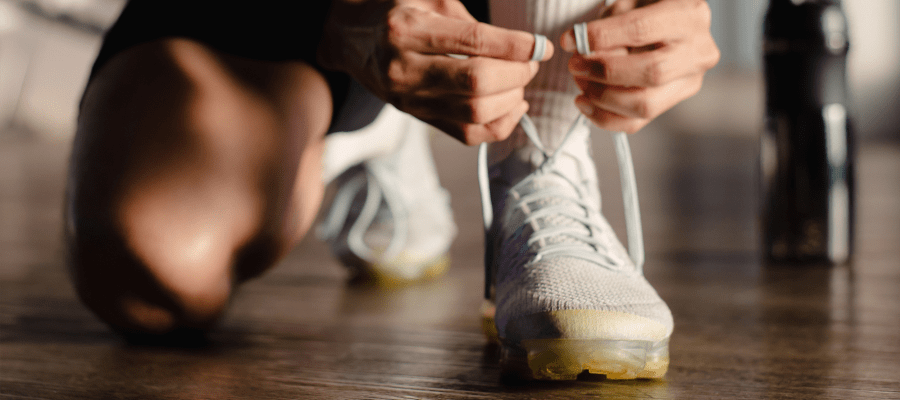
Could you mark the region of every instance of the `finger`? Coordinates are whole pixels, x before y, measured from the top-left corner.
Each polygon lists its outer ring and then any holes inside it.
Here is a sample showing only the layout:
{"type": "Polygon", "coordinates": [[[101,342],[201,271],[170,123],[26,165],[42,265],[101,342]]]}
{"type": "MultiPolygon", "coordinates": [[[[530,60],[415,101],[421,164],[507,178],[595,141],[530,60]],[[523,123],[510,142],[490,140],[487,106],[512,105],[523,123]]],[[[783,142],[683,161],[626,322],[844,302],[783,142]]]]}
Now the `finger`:
{"type": "Polygon", "coordinates": [[[522,101],[511,111],[497,119],[485,124],[468,124],[440,119],[422,119],[426,122],[434,126],[467,145],[477,145],[485,142],[490,143],[501,141],[507,139],[518,124],[523,115],[528,111],[528,102],[522,101]]]}
{"type": "Polygon", "coordinates": [[[701,89],[703,76],[699,74],[681,79],[664,86],[651,88],[630,88],[610,86],[583,80],[577,82],[584,92],[583,97],[587,99],[592,106],[626,117],[641,119],[654,119],[680,102],[694,95],[701,89]]]}
{"type": "MultiPolygon", "coordinates": [[[[607,18],[586,23],[590,50],[595,51],[620,47],[639,47],[662,42],[670,42],[685,38],[697,32],[708,31],[711,15],[708,4],[702,0],[686,0],[682,1],[662,1],[607,18]]],[[[560,43],[563,50],[571,52],[576,51],[574,30],[570,29],[561,36],[560,43]]]]}
{"type": "Polygon", "coordinates": [[[583,96],[577,96],[575,102],[576,105],[582,113],[596,125],[603,129],[611,131],[621,131],[629,133],[635,133],[649,123],[650,119],[633,118],[624,116],[605,110],[595,107],[583,96]]]}
{"type": "Polygon", "coordinates": [[[495,120],[515,109],[524,99],[524,89],[520,88],[494,95],[473,97],[454,95],[443,95],[432,97],[422,97],[403,105],[404,109],[412,114],[426,118],[442,119],[474,124],[485,124],[495,120]]]}
{"type": "Polygon", "coordinates": [[[655,50],[625,55],[615,54],[596,55],[592,60],[575,54],[570,60],[568,67],[573,76],[601,83],[619,86],[634,86],[647,87],[660,86],[684,77],[704,72],[713,66],[718,61],[719,52],[711,38],[703,38],[704,43],[700,45],[685,42],[673,44],[655,50]]]}
{"type": "MultiPolygon", "coordinates": [[[[502,28],[483,23],[462,20],[441,15],[437,13],[409,7],[392,10],[388,23],[388,35],[391,42],[397,49],[410,50],[428,54],[456,54],[487,57],[513,61],[531,61],[535,46],[535,36],[530,33],[502,28]]],[[[542,60],[549,60],[553,53],[553,45],[545,38],[546,50],[542,60]]]]}
{"type": "Polygon", "coordinates": [[[523,87],[533,79],[538,70],[538,62],[519,62],[480,57],[461,59],[444,56],[424,55],[410,52],[390,64],[388,73],[393,92],[426,92],[432,94],[456,94],[482,96],[496,94],[523,87]]]}

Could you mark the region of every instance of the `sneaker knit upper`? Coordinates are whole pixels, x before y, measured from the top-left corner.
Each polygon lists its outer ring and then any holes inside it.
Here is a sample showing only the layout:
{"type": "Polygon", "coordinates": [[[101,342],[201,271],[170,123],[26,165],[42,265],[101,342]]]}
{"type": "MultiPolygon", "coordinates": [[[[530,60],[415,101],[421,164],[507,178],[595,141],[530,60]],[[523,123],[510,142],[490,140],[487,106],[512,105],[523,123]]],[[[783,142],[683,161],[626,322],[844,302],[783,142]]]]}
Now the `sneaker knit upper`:
{"type": "Polygon", "coordinates": [[[596,310],[627,314],[648,319],[658,323],[668,336],[671,332],[673,324],[669,309],[635,266],[600,211],[600,201],[595,168],[589,153],[589,130],[585,127],[574,134],[550,164],[543,164],[545,157],[536,149],[524,149],[491,169],[491,191],[494,207],[494,234],[488,240],[494,247],[496,322],[500,337],[507,337],[505,330],[510,320],[535,314],[565,310],[596,310]]]}

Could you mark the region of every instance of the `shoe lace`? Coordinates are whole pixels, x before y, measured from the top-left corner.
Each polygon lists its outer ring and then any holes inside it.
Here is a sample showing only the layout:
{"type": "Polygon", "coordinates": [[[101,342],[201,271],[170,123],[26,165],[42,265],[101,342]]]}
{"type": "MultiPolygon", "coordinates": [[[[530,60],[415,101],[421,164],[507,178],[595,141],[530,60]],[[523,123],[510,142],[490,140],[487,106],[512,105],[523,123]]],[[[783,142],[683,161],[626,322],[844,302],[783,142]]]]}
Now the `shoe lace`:
{"type": "Polygon", "coordinates": [[[407,214],[398,190],[384,190],[383,188],[399,187],[398,178],[380,166],[370,163],[362,164],[363,172],[351,178],[342,185],[335,195],[331,209],[317,229],[317,236],[322,240],[332,240],[338,237],[347,221],[355,199],[365,190],[365,199],[357,217],[350,226],[347,235],[347,245],[354,254],[363,259],[371,262],[378,258],[390,259],[398,255],[408,236],[407,214]],[[384,202],[393,219],[393,230],[388,246],[382,251],[375,250],[364,241],[365,234],[375,221],[382,201],[384,202]]]}
{"type": "MultiPolygon", "coordinates": [[[[616,269],[616,262],[599,249],[605,248],[604,243],[593,235],[605,229],[592,221],[591,214],[596,208],[585,200],[587,196],[580,186],[552,167],[577,129],[586,124],[586,118],[581,114],[574,122],[554,152],[550,153],[542,144],[533,121],[526,113],[520,121],[520,126],[530,141],[544,156],[544,160],[535,171],[509,190],[516,197],[516,188],[529,183],[540,175],[553,174],[569,183],[576,190],[577,198],[560,189],[541,189],[522,197],[516,198],[514,206],[523,211],[527,215],[522,225],[530,225],[534,231],[525,244],[529,248],[538,241],[543,241],[535,255],[536,259],[560,253],[586,259],[606,268],[616,269]],[[588,233],[573,224],[558,226],[538,224],[539,219],[555,214],[569,218],[587,227],[588,233]],[[567,242],[548,244],[546,239],[563,235],[575,239],[575,243],[567,242]],[[547,198],[557,200],[553,205],[544,206],[536,211],[531,211],[530,204],[539,203],[548,204],[547,198]],[[575,205],[584,212],[574,212],[566,203],[575,205]],[[593,252],[585,252],[585,244],[595,248],[593,252]]],[[[638,273],[642,272],[645,257],[639,207],[633,162],[626,132],[617,132],[613,134],[623,196],[629,255],[638,273]]],[[[481,144],[478,153],[478,177],[486,238],[490,236],[494,219],[487,162],[487,144],[481,144]]],[[[486,242],[486,295],[490,297],[495,267],[492,246],[486,242]]],[[[582,23],[575,26],[576,47],[581,54],[589,53],[586,30],[586,25],[582,23]]],[[[536,46],[533,59],[543,59],[543,46],[536,46]]],[[[535,35],[535,43],[545,40],[541,35],[535,35]]]]}

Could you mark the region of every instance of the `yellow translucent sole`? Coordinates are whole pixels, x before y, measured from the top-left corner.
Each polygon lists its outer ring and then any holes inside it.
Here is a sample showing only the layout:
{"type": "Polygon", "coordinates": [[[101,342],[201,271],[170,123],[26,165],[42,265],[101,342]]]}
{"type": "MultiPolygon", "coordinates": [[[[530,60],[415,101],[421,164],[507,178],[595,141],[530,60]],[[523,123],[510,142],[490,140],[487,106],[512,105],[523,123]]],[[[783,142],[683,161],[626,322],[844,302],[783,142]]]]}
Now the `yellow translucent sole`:
{"type": "Polygon", "coordinates": [[[387,288],[391,288],[404,286],[434,279],[444,274],[448,270],[450,263],[450,258],[446,254],[431,261],[424,263],[425,267],[418,273],[412,276],[403,276],[393,272],[394,268],[390,268],[378,264],[368,265],[357,259],[352,263],[345,261],[345,264],[353,264],[353,269],[357,272],[352,281],[370,283],[376,286],[387,288]]]}
{"type": "Polygon", "coordinates": [[[559,380],[575,380],[582,373],[605,375],[607,379],[619,380],[640,379],[662,379],[668,370],[669,363],[668,338],[655,342],[631,340],[579,339],[545,339],[525,340],[520,343],[508,343],[500,339],[494,321],[495,305],[486,299],[481,306],[481,319],[483,332],[489,342],[501,344],[501,368],[505,376],[512,379],[559,380]]]}
{"type": "Polygon", "coordinates": [[[662,378],[668,370],[669,361],[668,346],[668,339],[656,343],[640,341],[614,340],[560,339],[537,339],[524,341],[516,345],[503,343],[501,354],[501,366],[505,375],[521,379],[554,380],[574,380],[584,372],[601,375],[605,375],[607,379],[621,380],[634,379],[655,379],[662,378]]]}

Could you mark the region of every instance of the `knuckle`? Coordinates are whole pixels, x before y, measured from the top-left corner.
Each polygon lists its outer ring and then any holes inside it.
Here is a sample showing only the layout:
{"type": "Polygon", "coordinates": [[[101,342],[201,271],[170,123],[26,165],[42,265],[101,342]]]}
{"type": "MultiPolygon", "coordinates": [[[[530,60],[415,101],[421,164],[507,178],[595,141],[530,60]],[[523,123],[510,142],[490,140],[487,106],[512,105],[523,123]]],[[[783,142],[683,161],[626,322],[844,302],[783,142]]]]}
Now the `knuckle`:
{"type": "Polygon", "coordinates": [[[589,38],[590,46],[590,50],[595,51],[601,49],[608,48],[609,44],[612,39],[610,35],[610,31],[603,29],[598,30],[593,30],[589,38]]]}
{"type": "Polygon", "coordinates": [[[395,45],[401,43],[405,37],[406,37],[410,34],[413,17],[412,13],[407,9],[393,9],[388,15],[386,23],[386,29],[388,42],[395,45]]]}
{"type": "Polygon", "coordinates": [[[473,123],[480,124],[490,122],[490,107],[485,100],[478,98],[467,101],[465,113],[469,121],[473,123]]]}
{"type": "Polygon", "coordinates": [[[630,40],[636,43],[644,43],[648,41],[651,36],[651,32],[653,28],[649,20],[635,16],[634,16],[629,18],[626,31],[630,40]]]}
{"type": "Polygon", "coordinates": [[[651,100],[647,98],[641,98],[634,106],[634,112],[638,118],[653,118],[656,111],[655,106],[651,100]]]}
{"type": "Polygon", "coordinates": [[[650,86],[660,86],[667,83],[668,75],[667,64],[666,60],[658,56],[654,56],[644,72],[644,81],[650,86]]]}
{"type": "Polygon", "coordinates": [[[410,89],[439,90],[448,89],[453,90],[457,90],[458,81],[460,80],[456,71],[449,70],[442,65],[438,64],[426,64],[417,72],[416,85],[410,89]]]}
{"type": "Polygon", "coordinates": [[[479,60],[473,60],[469,64],[462,68],[456,76],[456,84],[462,91],[475,93],[482,89],[483,85],[482,72],[483,69],[482,64],[479,60]]]}
{"type": "Polygon", "coordinates": [[[466,51],[477,54],[483,50],[485,44],[484,29],[480,23],[472,23],[460,32],[459,43],[460,48],[466,51]]]}
{"type": "Polygon", "coordinates": [[[470,101],[465,104],[463,112],[465,118],[468,122],[475,123],[481,123],[480,119],[482,118],[483,114],[477,100],[473,101],[470,101]]]}
{"type": "Polygon", "coordinates": [[[387,71],[387,90],[391,92],[400,93],[408,91],[411,85],[409,79],[406,66],[402,61],[394,60],[389,63],[387,71]]]}

